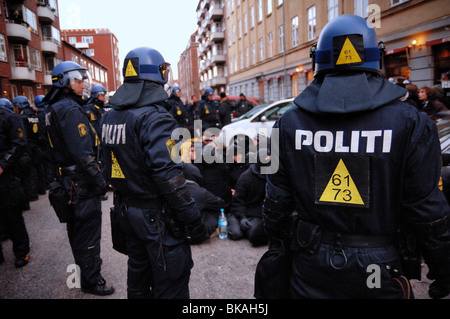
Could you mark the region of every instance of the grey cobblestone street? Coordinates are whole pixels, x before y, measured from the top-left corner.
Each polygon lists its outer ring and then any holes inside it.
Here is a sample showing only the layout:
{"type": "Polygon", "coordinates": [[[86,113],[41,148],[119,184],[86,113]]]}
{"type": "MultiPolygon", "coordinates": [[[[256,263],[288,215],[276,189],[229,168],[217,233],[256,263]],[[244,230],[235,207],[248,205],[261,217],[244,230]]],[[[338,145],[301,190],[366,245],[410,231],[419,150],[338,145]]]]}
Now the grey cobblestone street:
{"type": "MultiPolygon", "coordinates": [[[[67,271],[67,267],[74,263],[66,233],[65,224],[60,224],[53,210],[50,206],[46,195],[40,197],[39,201],[31,202],[31,210],[24,212],[25,221],[30,236],[31,246],[30,262],[26,267],[19,269],[14,268],[14,259],[10,240],[3,242],[5,261],[0,267],[0,299],[126,299],[127,257],[113,250],[110,237],[109,209],[112,205],[112,193],[108,193],[110,198],[102,203],[103,210],[102,251],[101,255],[103,262],[102,273],[106,280],[115,287],[115,294],[105,297],[99,297],[82,293],[80,289],[69,289],[66,282],[71,273],[67,271]]],[[[266,250],[266,247],[252,247],[248,240],[235,241],[227,240],[220,240],[217,236],[200,245],[192,246],[194,265],[191,276],[190,285],[191,299],[253,299],[254,274],[257,263],[266,250]]],[[[416,299],[428,299],[428,288],[429,282],[425,279],[421,282],[412,281],[416,299]]],[[[423,268],[423,278],[425,278],[426,267],[423,268]]]]}

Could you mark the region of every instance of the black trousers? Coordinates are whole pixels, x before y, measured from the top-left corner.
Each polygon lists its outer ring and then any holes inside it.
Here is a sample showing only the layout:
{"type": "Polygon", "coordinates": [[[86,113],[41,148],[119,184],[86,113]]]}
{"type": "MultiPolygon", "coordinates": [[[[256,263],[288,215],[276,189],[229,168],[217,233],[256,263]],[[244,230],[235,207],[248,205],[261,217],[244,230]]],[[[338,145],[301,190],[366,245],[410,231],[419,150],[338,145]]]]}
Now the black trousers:
{"type": "Polygon", "coordinates": [[[166,225],[165,217],[160,209],[148,209],[129,207],[122,213],[121,228],[125,235],[126,245],[128,256],[128,268],[127,289],[129,298],[178,299],[189,299],[189,286],[190,272],[193,265],[190,246],[185,238],[176,238],[171,235],[166,225]]]}
{"type": "Polygon", "coordinates": [[[102,218],[101,202],[99,196],[85,199],[78,199],[78,201],[74,206],[74,212],[67,224],[68,236],[75,262],[80,267],[81,275],[81,287],[88,288],[93,286],[103,279],[101,275],[101,267],[102,261],[100,257],[100,246],[102,218]]]}
{"type": "Polygon", "coordinates": [[[29,238],[23,216],[22,215],[22,209],[25,197],[23,190],[20,183],[20,179],[12,176],[0,176],[0,223],[12,241],[13,245],[13,252],[16,258],[23,258],[30,252],[30,245],[29,238]]]}

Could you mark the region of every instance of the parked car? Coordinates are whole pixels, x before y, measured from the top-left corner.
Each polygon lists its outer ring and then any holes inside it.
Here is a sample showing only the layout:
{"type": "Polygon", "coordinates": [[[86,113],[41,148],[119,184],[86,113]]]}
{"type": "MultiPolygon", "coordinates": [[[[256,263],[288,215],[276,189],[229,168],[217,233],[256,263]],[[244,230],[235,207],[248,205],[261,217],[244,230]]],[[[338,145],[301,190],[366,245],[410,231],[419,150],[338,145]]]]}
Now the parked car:
{"type": "Polygon", "coordinates": [[[224,147],[229,147],[233,145],[235,141],[241,138],[245,139],[248,142],[256,138],[259,133],[268,137],[271,135],[272,128],[277,120],[289,109],[295,106],[293,102],[293,98],[275,102],[271,104],[266,104],[257,106],[240,117],[233,119],[231,124],[229,124],[222,128],[221,132],[217,138],[216,143],[223,143],[224,147]]]}

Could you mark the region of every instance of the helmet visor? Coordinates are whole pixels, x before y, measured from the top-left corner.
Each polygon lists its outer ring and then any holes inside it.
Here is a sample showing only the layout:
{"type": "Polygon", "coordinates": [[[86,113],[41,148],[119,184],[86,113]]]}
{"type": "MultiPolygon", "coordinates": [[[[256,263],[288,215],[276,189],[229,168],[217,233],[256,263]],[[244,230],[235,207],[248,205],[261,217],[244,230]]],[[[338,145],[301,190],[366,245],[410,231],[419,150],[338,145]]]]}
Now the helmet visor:
{"type": "Polygon", "coordinates": [[[161,75],[163,79],[166,83],[165,82],[164,88],[168,95],[170,96],[172,93],[172,88],[174,87],[174,83],[173,74],[170,65],[171,64],[165,63],[164,64],[160,66],[161,75]]]}
{"type": "Polygon", "coordinates": [[[77,95],[82,95],[83,93],[90,94],[91,86],[92,81],[90,73],[86,70],[82,69],[79,70],[74,70],[70,71],[65,74],[66,82],[67,86],[71,87],[77,95]]]}

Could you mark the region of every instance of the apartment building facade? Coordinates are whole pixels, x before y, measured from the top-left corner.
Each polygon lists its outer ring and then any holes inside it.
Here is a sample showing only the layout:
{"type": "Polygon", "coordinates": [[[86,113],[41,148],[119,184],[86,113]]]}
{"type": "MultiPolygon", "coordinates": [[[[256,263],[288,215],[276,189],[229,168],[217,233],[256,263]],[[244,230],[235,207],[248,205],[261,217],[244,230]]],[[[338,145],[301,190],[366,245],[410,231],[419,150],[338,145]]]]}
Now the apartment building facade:
{"type": "Polygon", "coordinates": [[[227,69],[227,54],[225,42],[225,37],[226,23],[224,16],[225,0],[200,0],[197,7],[198,29],[197,42],[199,43],[198,52],[199,65],[200,87],[201,92],[208,87],[212,87],[216,94],[226,91],[227,79],[228,74],[227,69]]]}
{"type": "MultiPolygon", "coordinates": [[[[95,60],[88,57],[81,51],[61,40],[58,7],[58,2],[54,0],[1,0],[0,5],[0,83],[1,97],[8,98],[11,102],[17,95],[24,95],[32,102],[37,95],[45,95],[52,86],[51,76],[53,68],[62,61],[75,61],[87,68],[94,66],[107,71],[107,68],[95,60]]],[[[93,84],[100,83],[99,80],[93,84]]]]}
{"type": "Polygon", "coordinates": [[[200,97],[200,77],[199,73],[198,50],[199,45],[197,41],[197,35],[198,31],[195,31],[191,36],[186,47],[185,51],[181,54],[180,59],[177,65],[178,71],[178,84],[181,89],[181,101],[190,103],[191,99],[191,96],[195,96],[200,97]]]}
{"type": "Polygon", "coordinates": [[[122,83],[120,64],[119,49],[118,41],[115,35],[107,28],[98,28],[96,29],[79,29],[61,30],[61,36],[63,40],[74,46],[90,57],[98,61],[105,66],[109,70],[105,73],[102,73],[100,69],[89,70],[93,77],[98,75],[101,80],[106,83],[105,88],[109,91],[116,91],[122,83]]]}
{"type": "Polygon", "coordinates": [[[368,19],[374,27],[380,40],[385,42],[387,52],[384,62],[383,76],[388,77],[394,76],[400,79],[409,79],[418,86],[438,84],[442,73],[450,70],[449,42],[450,10],[447,0],[267,0],[225,0],[224,17],[226,28],[223,50],[227,50],[227,64],[228,78],[226,91],[230,95],[238,95],[242,93],[248,96],[257,97],[265,103],[296,96],[314,79],[310,54],[310,47],[317,42],[321,30],[331,19],[343,14],[356,14],[368,19]]]}

